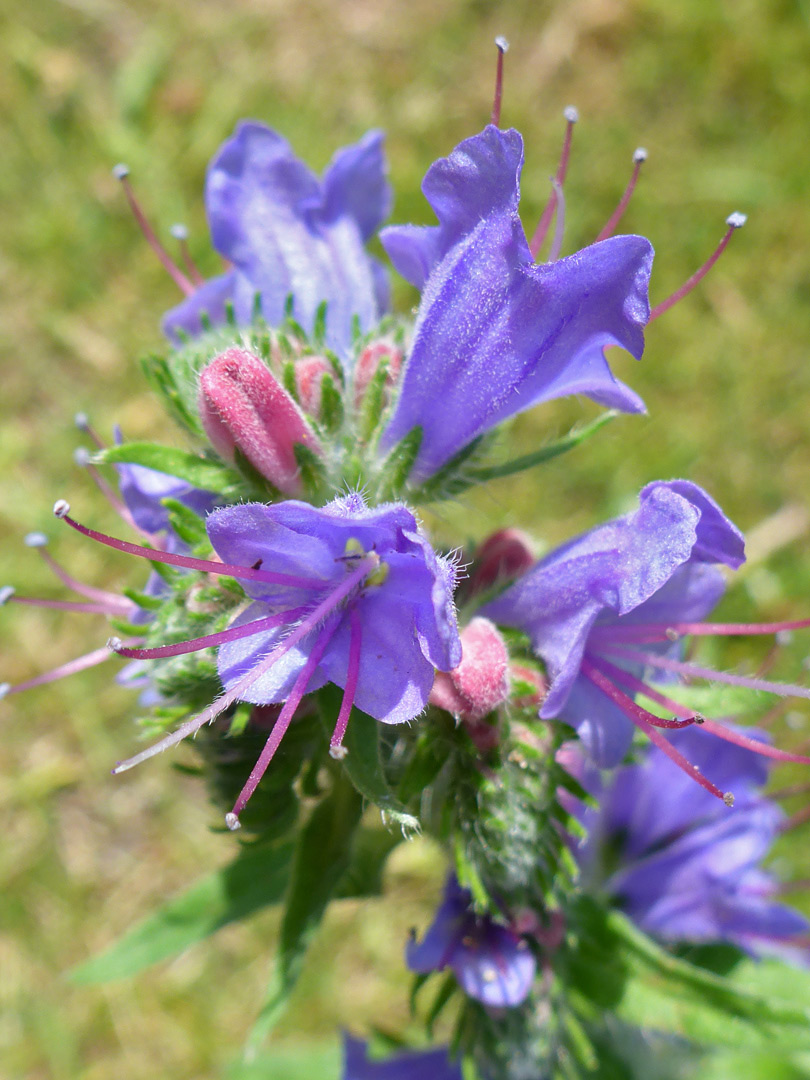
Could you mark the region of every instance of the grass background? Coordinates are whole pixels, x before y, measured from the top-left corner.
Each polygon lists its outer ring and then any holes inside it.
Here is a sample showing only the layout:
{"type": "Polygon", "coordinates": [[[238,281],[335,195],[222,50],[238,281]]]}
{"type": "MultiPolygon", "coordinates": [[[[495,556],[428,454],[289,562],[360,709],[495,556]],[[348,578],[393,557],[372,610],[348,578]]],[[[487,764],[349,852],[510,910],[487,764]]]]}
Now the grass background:
{"type": "MultiPolygon", "coordinates": [[[[189,224],[193,252],[207,273],[219,265],[208,244],[201,195],[206,161],[241,116],[273,123],[316,168],[370,126],[385,127],[396,197],[394,220],[429,221],[418,185],[429,162],[481,127],[489,116],[496,33],[510,38],[503,117],[527,139],[522,211],[529,229],[543,208],[562,133],[561,108],[573,101],[581,112],[567,188],[566,253],[593,238],[624,187],[634,147],[645,144],[651,157],[624,226],[649,236],[657,249],[653,301],[670,294],[714,247],[730,210],[749,212],[750,221],[705,286],[651,328],[642,364],[619,355],[614,370],[648,401],[649,418],[617,420],[590,446],[515,482],[501,482],[435,517],[436,535],[452,544],[505,524],[524,524],[550,544],[627,507],[648,479],[687,476],[706,486],[754,539],[754,561],[726,602],[731,616],[797,617],[808,610],[810,250],[807,119],[810,109],[810,4],[805,0],[426,0],[198,0],[194,3],[105,0],[0,0],[5,61],[0,67],[0,268],[2,579],[51,596],[56,590],[20,538],[31,529],[54,530],[50,509],[56,497],[69,496],[79,516],[113,528],[89,482],[72,464],[74,411],[85,408],[104,432],[117,420],[130,437],[165,435],[165,422],[139,376],[138,355],[160,344],[159,316],[178,296],[131,222],[109,167],[126,160],[140,196],[163,235],[175,220],[189,224]]],[[[266,914],[127,984],[75,989],[64,980],[66,970],[105,945],[172,892],[230,856],[233,840],[211,829],[217,822],[198,784],[174,773],[167,758],[113,781],[108,766],[132,749],[131,701],[101,669],[3,703],[0,790],[4,822],[0,875],[0,1075],[46,1080],[222,1077],[251,1023],[268,971],[275,916],[266,914]]],[[[266,1075],[278,1080],[337,1074],[335,1028],[406,1024],[401,949],[407,925],[426,921],[438,888],[435,852],[415,844],[395,859],[388,878],[395,901],[337,905],[314,951],[266,1075]]],[[[19,680],[104,641],[105,626],[15,606],[0,619],[4,679],[19,680]]],[[[52,547],[79,577],[113,587],[131,579],[131,565],[58,532],[52,547]]],[[[522,450],[595,413],[586,401],[545,406],[514,426],[522,450]]],[[[810,877],[810,862],[797,832],[780,855],[789,876],[810,877]]],[[[784,651],[779,670],[795,677],[806,652],[800,640],[784,651]]],[[[396,298],[406,308],[416,299],[403,285],[396,298]]],[[[794,709],[787,726],[803,727],[802,708],[794,709]]]]}

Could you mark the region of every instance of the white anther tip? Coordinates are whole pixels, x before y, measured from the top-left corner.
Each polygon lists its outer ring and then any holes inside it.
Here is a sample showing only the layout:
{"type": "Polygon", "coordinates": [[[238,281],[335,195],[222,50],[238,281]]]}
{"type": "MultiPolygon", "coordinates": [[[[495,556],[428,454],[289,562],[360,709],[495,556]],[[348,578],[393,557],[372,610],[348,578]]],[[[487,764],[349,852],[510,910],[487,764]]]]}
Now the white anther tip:
{"type": "Polygon", "coordinates": [[[106,643],[106,647],[112,651],[117,653],[123,646],[122,640],[116,636],[111,636],[106,643]]]}
{"type": "Polygon", "coordinates": [[[500,35],[495,37],[495,44],[501,53],[506,53],[509,48],[509,42],[504,36],[500,35]]]}
{"type": "Polygon", "coordinates": [[[112,172],[113,177],[118,180],[122,180],[129,176],[130,171],[128,166],[123,163],[118,163],[113,167],[112,172]]]}
{"type": "Polygon", "coordinates": [[[241,824],[237,815],[232,812],[230,812],[225,815],[225,821],[227,828],[231,831],[237,831],[241,828],[241,824]]]}
{"type": "Polygon", "coordinates": [[[6,682],[0,684],[0,700],[2,700],[10,691],[12,687],[10,683],[6,682]]]}
{"type": "Polygon", "coordinates": [[[56,501],[53,508],[53,512],[56,517],[60,519],[64,518],[70,512],[70,505],[66,500],[61,499],[56,501]]]}
{"type": "Polygon", "coordinates": [[[129,762],[125,761],[117,763],[111,771],[111,775],[118,775],[128,770],[134,766],[129,762]]]}
{"type": "Polygon", "coordinates": [[[23,541],[25,545],[30,548],[38,548],[45,547],[49,541],[47,535],[42,532],[30,532],[25,536],[23,541]]]}
{"type": "Polygon", "coordinates": [[[735,798],[733,792],[727,792],[723,794],[723,801],[728,808],[733,808],[735,802],[735,798]]]}
{"type": "Polygon", "coordinates": [[[640,163],[646,161],[648,157],[648,152],[646,148],[642,147],[639,147],[634,151],[633,158],[634,163],[640,163]]]}
{"type": "Polygon", "coordinates": [[[577,107],[570,105],[563,110],[564,119],[569,123],[573,124],[579,121],[579,113],[577,107]]]}
{"type": "Polygon", "coordinates": [[[746,224],[747,218],[746,214],[739,212],[733,212],[726,218],[726,224],[731,228],[737,229],[741,228],[746,224]]]}
{"type": "Polygon", "coordinates": [[[87,431],[89,427],[89,416],[84,412],[77,412],[74,417],[74,423],[77,428],[82,431],[87,431]]]}
{"type": "Polygon", "coordinates": [[[339,761],[345,760],[349,752],[347,747],[340,745],[336,746],[330,746],[329,750],[329,754],[332,759],[339,761]]]}
{"type": "Polygon", "coordinates": [[[170,233],[175,240],[182,241],[186,241],[188,238],[188,229],[183,223],[175,223],[170,228],[170,233]]]}
{"type": "Polygon", "coordinates": [[[0,606],[4,606],[15,594],[15,590],[13,586],[5,586],[0,589],[0,606]]]}
{"type": "Polygon", "coordinates": [[[81,467],[85,467],[89,465],[91,458],[90,451],[85,447],[80,446],[74,449],[73,454],[74,463],[81,467]]]}

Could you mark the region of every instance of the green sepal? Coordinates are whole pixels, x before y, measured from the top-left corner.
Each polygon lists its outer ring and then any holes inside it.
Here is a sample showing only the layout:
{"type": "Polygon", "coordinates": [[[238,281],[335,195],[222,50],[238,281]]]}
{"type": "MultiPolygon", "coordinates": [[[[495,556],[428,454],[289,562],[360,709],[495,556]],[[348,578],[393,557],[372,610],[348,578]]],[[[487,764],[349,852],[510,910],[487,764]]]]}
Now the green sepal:
{"type": "Polygon", "coordinates": [[[169,497],[161,499],[162,505],[168,509],[170,529],[191,548],[195,549],[208,542],[204,519],[188,506],[179,500],[169,497]]]}
{"type": "Polygon", "coordinates": [[[317,498],[326,486],[326,471],[324,462],[322,457],[314,452],[309,446],[301,443],[293,443],[293,449],[294,455],[299,469],[301,481],[305,491],[310,498],[317,498]]]}
{"type": "Polygon", "coordinates": [[[389,363],[387,357],[382,357],[367,387],[361,405],[359,421],[359,436],[364,441],[368,441],[379,426],[385,405],[386,385],[389,373],[389,363]]]}
{"type": "Polygon", "coordinates": [[[312,340],[320,347],[324,346],[326,335],[326,326],[328,302],[324,300],[319,303],[314,316],[312,335],[312,340]]]}
{"type": "Polygon", "coordinates": [[[342,396],[333,377],[329,372],[325,372],[321,378],[320,424],[326,432],[331,434],[340,430],[344,420],[344,409],[342,396]]]}
{"type": "Polygon", "coordinates": [[[458,984],[454,975],[449,971],[442,980],[425,1017],[425,1026],[428,1037],[433,1038],[435,1025],[446,1007],[453,997],[458,989],[458,984]]]}
{"type": "Polygon", "coordinates": [[[410,497],[413,501],[421,503],[437,501],[455,496],[478,482],[468,470],[470,463],[481,457],[489,445],[490,436],[479,436],[470,443],[413,491],[410,497]]]}
{"type": "Polygon", "coordinates": [[[179,424],[197,436],[202,436],[204,433],[196,411],[196,406],[190,407],[186,396],[181,391],[176,378],[166,357],[159,354],[150,354],[141,359],[142,369],[150,385],[166,406],[169,412],[179,424]]]}
{"type": "Polygon", "coordinates": [[[300,404],[294,363],[292,359],[286,359],[282,365],[282,383],[284,388],[296,403],[300,404]]]}
{"type": "MultiPolygon", "coordinates": [[[[162,605],[165,598],[163,597],[149,595],[132,588],[125,588],[121,590],[123,595],[141,608],[148,611],[157,611],[162,605]]],[[[135,624],[129,624],[124,621],[125,625],[128,625],[134,628],[135,624]]],[[[139,632],[142,633],[143,629],[141,626],[139,632]]]]}
{"type": "Polygon", "coordinates": [[[219,463],[189,452],[153,443],[136,441],[109,447],[93,456],[95,464],[136,464],[177,477],[200,489],[225,494],[229,494],[240,487],[241,479],[233,470],[219,463]]]}
{"type": "Polygon", "coordinates": [[[395,445],[383,462],[379,472],[378,485],[378,494],[381,501],[398,497],[404,489],[417,457],[423,440],[423,430],[421,426],[417,426],[395,445]]]}

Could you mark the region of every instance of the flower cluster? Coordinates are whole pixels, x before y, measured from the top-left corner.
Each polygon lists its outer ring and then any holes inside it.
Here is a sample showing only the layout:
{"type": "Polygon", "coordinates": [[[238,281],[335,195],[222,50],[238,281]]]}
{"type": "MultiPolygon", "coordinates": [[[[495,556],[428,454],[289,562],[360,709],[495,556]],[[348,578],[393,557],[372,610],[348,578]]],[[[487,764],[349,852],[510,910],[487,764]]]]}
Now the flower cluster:
{"type": "Polygon", "coordinates": [[[563,258],[565,182],[576,112],[567,109],[565,140],[547,206],[536,229],[527,231],[519,215],[523,137],[500,127],[502,41],[493,121],[429,168],[421,188],[438,224],[387,226],[378,235],[393,267],[422,294],[413,325],[390,315],[387,270],[366,248],[390,212],[391,195],[378,131],[337,153],[320,181],[263,123],[243,121],[209,164],[205,195],[212,241],[228,268],[211,280],[174,264],[144,217],[122,165],[115,170],[148,240],[186,297],[163,318],[170,349],[147,365],[153,384],[194,445],[187,453],[148,443],[102,442],[83,416],[78,424],[95,445],[77,455],[138,541],[108,535],[78,521],[61,498],[53,513],[80,535],[151,564],[145,587],[117,595],[77,581],[51,557],[41,533],[26,538],[81,601],[27,597],[3,588],[0,599],[108,616],[115,632],[106,647],[2,691],[16,693],[118,655],[132,662],[119,676],[152,710],[152,744],[114,767],[119,774],[202,731],[201,747],[225,773],[252,736],[264,745],[220,795],[233,831],[256,791],[282,791],[291,812],[247,824],[270,842],[258,849],[277,859],[282,837],[297,850],[294,875],[318,864],[318,887],[290,887],[285,949],[293,956],[333,896],[365,895],[363,802],[373,802],[406,833],[421,827],[439,842],[451,862],[441,906],[422,940],[413,935],[404,953],[419,986],[433,972],[448,971],[434,1014],[460,990],[452,1058],[442,1049],[371,1061],[362,1042],[346,1037],[344,1080],[460,1077],[462,1057],[483,1077],[556,1075],[553,1057],[581,1022],[564,992],[586,934],[581,896],[616,904],[646,932],[667,942],[727,942],[746,950],[804,957],[805,919],[775,900],[776,880],[760,865],[784,822],[780,809],[762,795],[767,760],[810,763],[751,729],[691,709],[680,692],[696,679],[808,699],[808,688],[705,667],[686,648],[701,636],[770,634],[810,626],[810,619],[763,624],[705,622],[745,557],[743,536],[710,495],[687,479],[645,485],[634,511],[593,528],[537,561],[532,540],[513,528],[488,538],[464,570],[460,554],[437,551],[415,508],[577,446],[584,432],[500,467],[487,460],[492,438],[512,416],[570,394],[631,415],[645,411],[640,397],[613,375],[604,350],[616,346],[641,359],[646,326],[697,285],[745,219],[733,213],[718,251],[671,297],[652,310],[647,298],[654,250],[642,235],[615,235],[647,153],[637,150],[629,188],[593,243],[563,258]],[[314,855],[328,811],[331,839],[314,855]],[[118,492],[98,469],[117,469],[118,492]]]}

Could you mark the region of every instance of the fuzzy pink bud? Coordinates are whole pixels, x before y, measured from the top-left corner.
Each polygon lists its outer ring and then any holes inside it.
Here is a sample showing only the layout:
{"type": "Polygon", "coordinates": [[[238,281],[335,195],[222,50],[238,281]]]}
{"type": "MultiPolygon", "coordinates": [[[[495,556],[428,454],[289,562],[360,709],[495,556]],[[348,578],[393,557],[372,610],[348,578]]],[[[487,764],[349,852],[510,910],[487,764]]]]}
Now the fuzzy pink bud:
{"type": "Polygon", "coordinates": [[[294,366],[296,383],[299,399],[305,412],[312,416],[319,417],[321,404],[321,384],[324,375],[332,372],[332,366],[324,357],[316,355],[306,355],[296,361],[294,366]]]}
{"type": "Polygon", "coordinates": [[[536,562],[531,540],[526,534],[517,529],[507,528],[494,533],[484,541],[476,553],[469,581],[469,594],[473,595],[491,587],[497,583],[502,584],[520,576],[529,570],[536,562]]]}
{"type": "Polygon", "coordinates": [[[360,354],[357,360],[354,375],[354,385],[355,405],[359,406],[371,381],[376,373],[382,361],[387,361],[388,369],[386,385],[389,389],[396,384],[401,370],[403,359],[402,350],[387,341],[378,341],[367,346],[360,354]]]}
{"type": "Polygon", "coordinates": [[[321,447],[297,405],[275,378],[261,359],[247,351],[234,346],[215,358],[203,371],[200,377],[199,407],[202,424],[214,448],[226,460],[234,460],[236,450],[240,451],[253,467],[285,494],[297,494],[301,488],[293,444],[302,444],[319,453],[321,447]]]}
{"type": "Polygon", "coordinates": [[[486,716],[506,700],[509,694],[509,655],[504,640],[495,626],[486,618],[476,617],[461,631],[462,657],[460,665],[448,673],[437,672],[429,701],[459,718],[467,725],[471,736],[481,750],[489,749],[497,740],[497,733],[494,728],[480,723],[486,716]]]}

